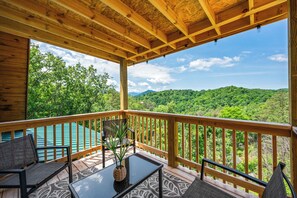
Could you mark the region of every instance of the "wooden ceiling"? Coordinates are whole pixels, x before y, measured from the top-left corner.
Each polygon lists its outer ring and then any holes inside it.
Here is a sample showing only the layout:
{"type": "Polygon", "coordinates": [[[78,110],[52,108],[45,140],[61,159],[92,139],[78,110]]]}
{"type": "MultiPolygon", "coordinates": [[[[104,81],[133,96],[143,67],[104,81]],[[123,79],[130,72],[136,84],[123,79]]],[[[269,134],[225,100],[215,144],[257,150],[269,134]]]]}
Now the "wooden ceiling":
{"type": "Polygon", "coordinates": [[[148,60],[221,38],[276,21],[287,18],[288,12],[287,0],[0,0],[0,31],[49,43],[55,45],[115,62],[120,62],[121,59],[126,59],[130,65],[148,60]]]}

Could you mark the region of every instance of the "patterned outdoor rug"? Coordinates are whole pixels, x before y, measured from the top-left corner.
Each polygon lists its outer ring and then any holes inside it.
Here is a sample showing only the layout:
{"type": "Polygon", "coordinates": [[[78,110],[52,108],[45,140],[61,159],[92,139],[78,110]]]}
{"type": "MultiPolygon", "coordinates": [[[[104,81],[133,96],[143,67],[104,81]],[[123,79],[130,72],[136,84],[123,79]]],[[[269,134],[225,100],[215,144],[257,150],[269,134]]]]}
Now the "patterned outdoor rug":
{"type": "MultiPolygon", "coordinates": [[[[70,198],[70,192],[68,188],[68,178],[66,178],[48,186],[41,187],[34,193],[30,195],[30,198],[70,198]]],[[[159,180],[158,173],[156,173],[142,183],[138,186],[131,192],[124,197],[126,198],[157,198],[159,193],[159,180]]],[[[163,197],[167,198],[173,198],[180,197],[186,190],[190,184],[172,175],[167,172],[163,171],[163,197]]],[[[74,182],[75,181],[89,175],[99,170],[96,168],[93,167],[77,173],[73,175],[74,182]]]]}

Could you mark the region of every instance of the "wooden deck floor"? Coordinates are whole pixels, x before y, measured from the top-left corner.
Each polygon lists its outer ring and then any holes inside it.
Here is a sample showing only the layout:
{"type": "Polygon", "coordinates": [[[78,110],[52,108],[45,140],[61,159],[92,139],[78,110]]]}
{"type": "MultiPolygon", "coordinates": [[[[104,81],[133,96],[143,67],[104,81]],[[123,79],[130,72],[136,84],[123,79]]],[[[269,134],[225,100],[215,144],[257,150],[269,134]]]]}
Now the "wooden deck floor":
{"type": "MultiPolygon", "coordinates": [[[[185,168],[181,167],[176,168],[172,168],[167,165],[165,160],[156,156],[141,150],[136,151],[148,157],[160,162],[164,164],[164,170],[173,175],[189,183],[193,181],[195,177],[195,172],[185,168]]],[[[95,167],[102,170],[102,156],[100,152],[75,161],[73,161],[73,174],[84,170],[91,167],[95,167]]],[[[206,181],[232,194],[237,197],[255,197],[242,191],[231,187],[231,186],[223,184],[222,182],[211,180],[213,179],[206,178],[206,181]]],[[[18,189],[0,189],[0,198],[19,198],[20,194],[18,189]]],[[[60,173],[44,185],[50,185],[68,177],[68,173],[66,169],[60,173]]],[[[106,166],[107,166],[113,163],[112,159],[106,161],[106,166]]],[[[129,154],[132,153],[131,149],[129,154]]]]}

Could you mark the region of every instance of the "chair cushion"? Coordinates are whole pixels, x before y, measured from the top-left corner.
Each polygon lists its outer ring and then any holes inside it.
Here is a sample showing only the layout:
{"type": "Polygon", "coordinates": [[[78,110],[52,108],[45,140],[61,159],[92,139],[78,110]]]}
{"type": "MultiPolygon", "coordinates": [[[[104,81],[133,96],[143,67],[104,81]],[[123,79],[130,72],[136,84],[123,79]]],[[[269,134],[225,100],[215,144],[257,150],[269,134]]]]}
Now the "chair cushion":
{"type": "MultiPolygon", "coordinates": [[[[26,178],[28,187],[34,187],[55,173],[59,172],[66,167],[67,163],[51,162],[49,163],[40,163],[34,164],[27,168],[26,169],[26,178]]],[[[3,178],[3,180],[0,180],[0,186],[6,185],[7,186],[19,186],[20,184],[19,179],[19,175],[17,174],[11,174],[11,176],[3,178]]]]}
{"type": "Polygon", "coordinates": [[[185,198],[219,198],[217,197],[224,198],[233,198],[233,196],[211,185],[197,178],[196,178],[192,184],[190,186],[182,197],[185,198]]]}
{"type": "Polygon", "coordinates": [[[285,198],[287,197],[286,190],[283,179],[282,171],[280,165],[278,165],[274,172],[265,189],[263,193],[263,198],[285,198]]]}

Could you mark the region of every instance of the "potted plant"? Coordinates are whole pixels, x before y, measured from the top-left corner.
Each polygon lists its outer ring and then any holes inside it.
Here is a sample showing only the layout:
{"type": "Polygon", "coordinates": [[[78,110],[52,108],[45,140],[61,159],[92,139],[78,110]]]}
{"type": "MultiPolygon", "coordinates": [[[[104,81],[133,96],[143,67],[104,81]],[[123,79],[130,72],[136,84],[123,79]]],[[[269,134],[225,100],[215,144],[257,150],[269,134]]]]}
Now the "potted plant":
{"type": "Polygon", "coordinates": [[[119,182],[125,179],[126,175],[126,168],[122,163],[126,153],[127,153],[129,145],[128,146],[124,140],[126,137],[127,131],[127,127],[125,123],[123,123],[119,125],[114,124],[111,126],[109,130],[113,131],[114,135],[107,138],[104,143],[104,146],[111,150],[114,155],[115,159],[116,166],[113,172],[114,179],[119,182]]]}

